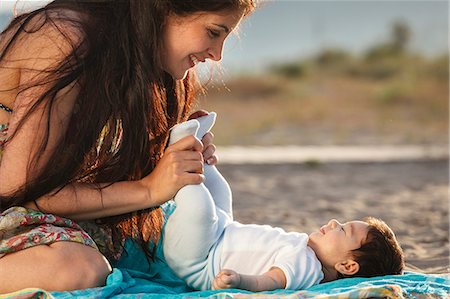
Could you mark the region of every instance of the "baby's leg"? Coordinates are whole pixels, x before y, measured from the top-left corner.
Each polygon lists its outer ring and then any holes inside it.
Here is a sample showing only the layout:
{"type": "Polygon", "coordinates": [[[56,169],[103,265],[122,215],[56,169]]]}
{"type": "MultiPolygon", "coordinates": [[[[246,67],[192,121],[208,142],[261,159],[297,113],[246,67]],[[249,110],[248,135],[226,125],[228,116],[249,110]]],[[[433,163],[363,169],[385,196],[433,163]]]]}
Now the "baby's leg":
{"type": "MultiPolygon", "coordinates": [[[[205,164],[204,167],[205,182],[204,183],[207,188],[211,194],[216,206],[224,212],[229,216],[230,220],[233,220],[232,207],[232,193],[230,187],[228,183],[215,166],[205,164]]],[[[198,139],[202,139],[205,134],[210,131],[213,126],[215,122],[216,116],[216,112],[211,112],[207,115],[199,118],[196,120],[200,123],[200,127],[196,135],[198,139]]]]}
{"type": "Polygon", "coordinates": [[[204,168],[205,181],[204,183],[207,188],[211,194],[217,208],[221,209],[229,218],[231,220],[233,220],[232,201],[232,193],[230,187],[228,183],[215,166],[207,165],[205,163],[204,168]]]}
{"type": "MultiPolygon", "coordinates": [[[[210,251],[221,235],[225,224],[225,217],[218,217],[215,205],[210,193],[203,183],[198,185],[189,185],[185,186],[179,190],[174,199],[176,203],[176,208],[168,220],[164,231],[163,244],[164,255],[168,264],[180,278],[184,279],[188,285],[196,289],[210,289],[213,278],[212,270],[208,265],[208,258],[210,255],[210,251]]],[[[170,142],[173,143],[197,130],[199,125],[196,120],[192,120],[181,124],[172,129],[170,142]]]]}

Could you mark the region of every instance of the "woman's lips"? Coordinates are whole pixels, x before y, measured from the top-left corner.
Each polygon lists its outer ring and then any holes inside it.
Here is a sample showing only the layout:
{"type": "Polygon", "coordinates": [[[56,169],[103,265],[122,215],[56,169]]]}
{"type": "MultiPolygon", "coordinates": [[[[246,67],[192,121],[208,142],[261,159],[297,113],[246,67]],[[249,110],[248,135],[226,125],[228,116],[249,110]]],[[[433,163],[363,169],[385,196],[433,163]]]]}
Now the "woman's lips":
{"type": "Polygon", "coordinates": [[[190,62],[191,68],[198,64],[200,62],[194,55],[190,55],[189,58],[190,58],[190,62]]]}

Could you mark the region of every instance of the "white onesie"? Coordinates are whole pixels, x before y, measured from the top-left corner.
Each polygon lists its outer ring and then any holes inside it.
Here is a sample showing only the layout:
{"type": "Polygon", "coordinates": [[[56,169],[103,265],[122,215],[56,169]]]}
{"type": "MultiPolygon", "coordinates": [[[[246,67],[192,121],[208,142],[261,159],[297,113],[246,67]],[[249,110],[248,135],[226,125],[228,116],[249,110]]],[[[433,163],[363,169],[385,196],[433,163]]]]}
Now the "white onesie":
{"type": "MultiPolygon", "coordinates": [[[[230,269],[242,274],[255,275],[260,275],[275,267],[279,267],[286,276],[286,289],[304,289],[319,283],[324,277],[321,265],[313,250],[307,246],[308,238],[307,234],[286,231],[266,225],[242,224],[232,220],[232,194],[228,184],[219,172],[216,167],[204,164],[205,183],[197,185],[189,185],[180,189],[174,198],[176,205],[175,210],[168,220],[163,235],[163,249],[166,260],[169,265],[179,277],[185,280],[188,285],[196,289],[205,290],[211,289],[214,278],[222,269],[230,269]]],[[[173,144],[183,137],[194,134],[200,139],[214,124],[216,113],[210,113],[209,115],[177,125],[172,129],[169,143],[173,144]]]]}
{"type": "Polygon", "coordinates": [[[220,269],[230,269],[242,274],[255,275],[259,275],[268,271],[273,267],[278,267],[283,271],[286,277],[286,289],[291,289],[295,290],[308,288],[319,283],[323,278],[322,267],[313,250],[307,246],[308,239],[308,235],[304,233],[290,232],[286,232],[280,228],[275,228],[268,225],[242,224],[237,222],[233,222],[225,227],[220,256],[220,269]]]}

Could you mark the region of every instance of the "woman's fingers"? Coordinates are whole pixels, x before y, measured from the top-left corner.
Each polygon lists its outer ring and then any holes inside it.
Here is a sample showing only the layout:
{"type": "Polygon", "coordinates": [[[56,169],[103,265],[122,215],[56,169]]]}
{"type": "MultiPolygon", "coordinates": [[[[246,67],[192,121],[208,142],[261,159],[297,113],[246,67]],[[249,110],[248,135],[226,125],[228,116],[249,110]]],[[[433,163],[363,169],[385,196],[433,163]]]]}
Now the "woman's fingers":
{"type": "Polygon", "coordinates": [[[206,147],[211,144],[212,144],[212,142],[214,138],[214,134],[211,132],[207,132],[202,138],[202,140],[201,140],[204,146],[205,147],[206,147]]]}
{"type": "Polygon", "coordinates": [[[203,147],[203,157],[207,164],[212,165],[216,165],[218,161],[217,156],[214,155],[214,154],[216,150],[216,146],[212,143],[214,136],[215,135],[211,132],[207,132],[202,139],[203,147]]]}
{"type": "Polygon", "coordinates": [[[200,152],[204,151],[203,150],[203,145],[201,141],[196,138],[196,137],[191,135],[183,138],[177,142],[173,144],[166,149],[166,152],[170,152],[183,151],[190,150],[200,152]]]}
{"type": "Polygon", "coordinates": [[[203,157],[207,164],[212,165],[216,165],[218,161],[218,159],[216,155],[214,155],[216,149],[215,145],[211,144],[203,151],[203,157]]]}
{"type": "Polygon", "coordinates": [[[162,158],[150,174],[140,181],[148,190],[152,200],[153,204],[160,204],[174,197],[180,188],[186,185],[199,184],[204,181],[203,170],[203,154],[202,156],[203,147],[202,142],[193,136],[188,136],[169,146],[165,151],[162,158]]]}
{"type": "Polygon", "coordinates": [[[183,185],[192,185],[201,184],[203,181],[204,183],[205,178],[203,174],[193,173],[186,173],[183,177],[183,185]]]}
{"type": "Polygon", "coordinates": [[[214,155],[210,157],[206,160],[206,163],[209,165],[217,165],[218,163],[218,159],[216,155],[214,155]]]}
{"type": "Polygon", "coordinates": [[[191,173],[195,173],[202,174],[203,172],[203,162],[201,161],[187,161],[183,163],[180,168],[181,172],[191,173]]]}
{"type": "Polygon", "coordinates": [[[197,151],[192,151],[186,150],[188,151],[184,151],[170,152],[166,154],[169,155],[170,155],[173,162],[192,161],[196,161],[203,162],[203,154],[197,151]]]}
{"type": "MultiPolygon", "coordinates": [[[[192,136],[184,138],[172,145],[173,148],[169,149],[174,151],[181,150],[187,150],[191,149],[193,150],[202,152],[204,161],[210,165],[215,165],[218,163],[218,159],[216,155],[215,156],[216,147],[213,143],[214,135],[212,132],[207,132],[203,137],[199,145],[198,140],[192,136]]],[[[193,113],[188,119],[193,119],[201,117],[210,114],[204,110],[200,110],[193,113]]]]}
{"type": "Polygon", "coordinates": [[[205,110],[199,110],[195,112],[190,115],[188,119],[191,120],[189,119],[194,119],[210,114],[205,110]]]}

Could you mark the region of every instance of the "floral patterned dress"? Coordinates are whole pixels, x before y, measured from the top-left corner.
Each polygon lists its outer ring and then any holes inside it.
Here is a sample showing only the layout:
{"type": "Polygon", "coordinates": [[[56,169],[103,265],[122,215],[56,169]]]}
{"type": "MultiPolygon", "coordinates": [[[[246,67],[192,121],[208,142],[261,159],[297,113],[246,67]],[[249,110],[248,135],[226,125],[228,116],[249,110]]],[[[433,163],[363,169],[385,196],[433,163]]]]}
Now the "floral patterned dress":
{"type": "MultiPolygon", "coordinates": [[[[72,220],[18,206],[14,206],[4,211],[0,211],[0,258],[7,254],[38,245],[50,244],[59,241],[68,241],[77,242],[98,249],[97,245],[89,235],[76,223],[72,220]]],[[[7,140],[8,124],[0,124],[0,164],[2,159],[3,146],[7,140]]],[[[12,110],[0,104],[0,108],[12,114],[12,110]]]]}

